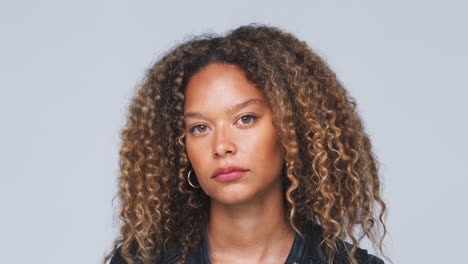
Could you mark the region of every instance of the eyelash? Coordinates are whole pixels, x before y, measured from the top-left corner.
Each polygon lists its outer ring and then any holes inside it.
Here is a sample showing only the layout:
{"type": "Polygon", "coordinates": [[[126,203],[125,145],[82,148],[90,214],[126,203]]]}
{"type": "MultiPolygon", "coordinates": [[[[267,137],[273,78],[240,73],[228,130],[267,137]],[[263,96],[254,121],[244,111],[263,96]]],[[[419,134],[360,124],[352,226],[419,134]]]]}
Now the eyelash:
{"type": "MultiPolygon", "coordinates": [[[[246,124],[242,124],[247,127],[253,124],[258,118],[259,117],[251,114],[247,114],[240,117],[237,121],[238,121],[245,117],[251,117],[249,118],[253,121],[246,124]]],[[[192,127],[191,127],[189,131],[192,133],[196,131],[194,130],[198,127],[203,126],[208,127],[205,125],[196,125],[192,127]]],[[[200,132],[197,134],[201,134],[204,132],[200,132]]]]}

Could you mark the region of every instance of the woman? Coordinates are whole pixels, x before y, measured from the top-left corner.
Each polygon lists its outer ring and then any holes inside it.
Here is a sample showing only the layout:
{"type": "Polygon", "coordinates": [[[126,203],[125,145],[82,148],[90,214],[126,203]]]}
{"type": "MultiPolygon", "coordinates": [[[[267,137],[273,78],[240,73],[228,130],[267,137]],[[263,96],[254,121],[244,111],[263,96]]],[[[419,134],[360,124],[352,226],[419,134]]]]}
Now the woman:
{"type": "Polygon", "coordinates": [[[386,233],[383,218],[386,208],[381,197],[377,163],[371,149],[371,144],[356,110],[356,105],[329,68],[306,44],[278,28],[254,25],[240,27],[223,36],[205,36],[183,43],[167,54],[150,69],[130,106],[128,120],[122,135],[120,188],[118,196],[122,206],[120,217],[123,222],[120,236],[103,262],[111,260],[111,264],[132,263],[384,263],[357,246],[364,236],[382,251],[382,241],[386,233]],[[378,222],[383,226],[383,235],[379,237],[378,222]],[[377,205],[381,211],[376,222],[377,205]]]}

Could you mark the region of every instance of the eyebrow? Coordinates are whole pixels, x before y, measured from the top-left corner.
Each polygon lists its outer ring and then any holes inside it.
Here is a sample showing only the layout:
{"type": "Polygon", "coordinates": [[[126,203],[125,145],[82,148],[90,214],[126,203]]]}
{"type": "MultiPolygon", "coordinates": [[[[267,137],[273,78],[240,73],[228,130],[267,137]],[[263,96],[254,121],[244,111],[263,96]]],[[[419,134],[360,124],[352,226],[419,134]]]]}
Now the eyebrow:
{"type": "MultiPolygon", "coordinates": [[[[225,112],[228,113],[233,113],[238,111],[252,104],[265,103],[264,101],[265,100],[254,98],[241,103],[226,107],[225,112]]],[[[184,118],[206,118],[207,116],[207,114],[206,113],[194,112],[186,112],[188,113],[184,113],[184,118]]]]}

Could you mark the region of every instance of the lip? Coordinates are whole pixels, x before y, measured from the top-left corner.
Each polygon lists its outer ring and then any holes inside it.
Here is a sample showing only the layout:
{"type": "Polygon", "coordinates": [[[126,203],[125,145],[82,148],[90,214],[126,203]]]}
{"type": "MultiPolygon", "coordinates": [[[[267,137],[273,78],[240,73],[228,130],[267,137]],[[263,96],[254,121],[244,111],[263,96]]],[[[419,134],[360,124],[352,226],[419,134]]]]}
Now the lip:
{"type": "Polygon", "coordinates": [[[248,172],[246,171],[234,171],[230,172],[217,175],[219,176],[214,177],[214,181],[215,180],[219,182],[223,182],[236,180],[240,178],[245,174],[248,172]]]}
{"type": "Polygon", "coordinates": [[[228,165],[230,166],[221,167],[215,170],[215,171],[212,176],[212,178],[218,181],[225,181],[234,180],[239,178],[245,174],[245,173],[250,170],[236,166],[232,165],[228,165]]]}

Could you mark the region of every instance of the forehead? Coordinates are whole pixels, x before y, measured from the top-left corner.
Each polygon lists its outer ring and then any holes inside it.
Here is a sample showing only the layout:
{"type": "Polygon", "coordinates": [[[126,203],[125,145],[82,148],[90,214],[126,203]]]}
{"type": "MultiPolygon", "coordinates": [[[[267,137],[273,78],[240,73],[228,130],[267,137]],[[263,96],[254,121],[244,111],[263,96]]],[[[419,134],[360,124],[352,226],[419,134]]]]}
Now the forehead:
{"type": "Polygon", "coordinates": [[[243,70],[239,67],[235,65],[229,64],[211,63],[192,76],[188,82],[185,91],[184,111],[199,110],[210,108],[224,108],[253,98],[264,99],[263,93],[246,78],[243,70]]]}

